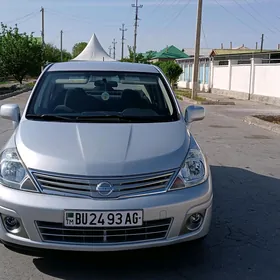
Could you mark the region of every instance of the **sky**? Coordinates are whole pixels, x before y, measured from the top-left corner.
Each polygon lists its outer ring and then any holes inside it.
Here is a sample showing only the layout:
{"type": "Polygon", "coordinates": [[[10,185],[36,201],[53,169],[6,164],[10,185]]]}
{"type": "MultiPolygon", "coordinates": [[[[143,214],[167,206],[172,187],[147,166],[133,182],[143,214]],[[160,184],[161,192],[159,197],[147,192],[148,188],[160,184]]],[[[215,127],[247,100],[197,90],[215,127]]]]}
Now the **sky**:
{"type": "MultiPolygon", "coordinates": [[[[115,38],[117,42],[116,47],[116,58],[120,58],[121,48],[121,29],[122,22],[128,30],[125,33],[125,54],[127,54],[127,45],[133,45],[135,8],[131,6],[137,0],[0,0],[1,5],[0,14],[0,20],[7,25],[12,26],[17,23],[20,31],[29,33],[34,32],[34,36],[41,36],[41,7],[45,8],[45,41],[60,46],[60,31],[63,30],[63,47],[70,52],[75,43],[83,41],[88,42],[94,32],[107,53],[109,48],[115,38]]],[[[222,42],[226,49],[232,40],[233,47],[238,47],[243,44],[248,47],[255,48],[257,42],[261,42],[261,35],[265,33],[264,42],[264,49],[275,49],[280,41],[280,0],[203,0],[203,10],[201,44],[201,48],[220,48],[222,42]]],[[[137,41],[137,52],[143,52],[150,50],[158,51],[169,45],[174,45],[180,49],[185,48],[194,48],[195,38],[197,7],[197,0],[138,0],[143,7],[139,9],[139,23],[137,41]]]]}

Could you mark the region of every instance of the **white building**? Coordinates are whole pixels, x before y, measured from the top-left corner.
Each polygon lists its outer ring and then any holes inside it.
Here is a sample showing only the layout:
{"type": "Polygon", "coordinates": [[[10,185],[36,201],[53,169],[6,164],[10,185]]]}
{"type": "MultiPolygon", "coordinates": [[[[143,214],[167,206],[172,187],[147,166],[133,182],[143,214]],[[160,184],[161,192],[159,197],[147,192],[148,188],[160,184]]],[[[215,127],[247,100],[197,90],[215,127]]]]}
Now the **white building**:
{"type": "MultiPolygon", "coordinates": [[[[280,104],[280,90],[276,82],[280,76],[280,50],[266,51],[243,49],[233,49],[227,50],[223,49],[217,50],[212,50],[208,57],[200,56],[199,73],[200,90],[242,99],[246,99],[260,101],[272,104],[280,104]]],[[[193,58],[177,60],[183,69],[183,73],[180,78],[178,83],[178,87],[183,88],[192,88],[192,80],[193,58]]]]}

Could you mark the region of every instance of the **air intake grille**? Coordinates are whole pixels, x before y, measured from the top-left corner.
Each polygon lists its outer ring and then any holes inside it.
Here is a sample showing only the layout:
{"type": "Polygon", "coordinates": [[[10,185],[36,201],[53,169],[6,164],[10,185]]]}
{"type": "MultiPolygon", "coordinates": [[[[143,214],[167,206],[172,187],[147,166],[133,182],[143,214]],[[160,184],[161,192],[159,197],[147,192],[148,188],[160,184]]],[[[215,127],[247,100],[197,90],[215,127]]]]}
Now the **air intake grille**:
{"type": "Polygon", "coordinates": [[[78,228],[80,227],[70,228],[64,227],[64,225],[60,223],[45,222],[39,221],[36,222],[39,231],[43,241],[47,242],[90,245],[95,244],[114,243],[137,242],[153,240],[158,239],[162,239],[166,238],[169,229],[171,224],[172,218],[167,219],[148,221],[144,222],[143,226],[137,227],[127,227],[105,228],[78,228]]]}

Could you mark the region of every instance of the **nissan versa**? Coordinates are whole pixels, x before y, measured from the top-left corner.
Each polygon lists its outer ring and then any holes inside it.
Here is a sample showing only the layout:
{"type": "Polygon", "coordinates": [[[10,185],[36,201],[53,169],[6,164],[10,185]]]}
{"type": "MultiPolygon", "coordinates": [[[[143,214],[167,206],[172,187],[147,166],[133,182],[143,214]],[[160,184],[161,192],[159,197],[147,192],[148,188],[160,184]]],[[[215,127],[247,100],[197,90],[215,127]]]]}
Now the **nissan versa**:
{"type": "Polygon", "coordinates": [[[135,249],[175,244],[175,243],[202,239],[208,234],[211,221],[213,192],[210,170],[203,153],[189,130],[190,122],[204,119],[205,113],[203,107],[191,105],[182,113],[176,98],[167,80],[159,68],[151,65],[115,62],[70,62],[51,64],[46,67],[36,83],[22,114],[17,104],[6,104],[1,107],[1,117],[13,121],[14,133],[0,152],[0,239],[9,248],[17,247],[42,251],[44,249],[79,251],[106,251],[135,249]]]}

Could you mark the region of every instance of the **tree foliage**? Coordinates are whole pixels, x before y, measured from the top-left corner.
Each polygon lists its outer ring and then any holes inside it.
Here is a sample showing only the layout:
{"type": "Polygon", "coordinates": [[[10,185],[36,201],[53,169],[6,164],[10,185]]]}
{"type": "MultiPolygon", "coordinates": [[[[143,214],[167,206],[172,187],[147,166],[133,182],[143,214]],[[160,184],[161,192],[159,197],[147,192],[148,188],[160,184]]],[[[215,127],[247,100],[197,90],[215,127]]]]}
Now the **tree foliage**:
{"type": "Polygon", "coordinates": [[[164,73],[172,86],[173,88],[174,86],[174,85],[178,80],[183,71],[182,69],[176,62],[172,61],[160,61],[155,63],[155,65],[159,67],[164,73]]]}
{"type": "Polygon", "coordinates": [[[76,43],[73,47],[72,52],[72,54],[74,58],[78,56],[85,48],[87,45],[87,43],[85,42],[78,42],[80,43],[76,43]]]}
{"type": "MultiPolygon", "coordinates": [[[[148,62],[149,58],[145,58],[142,53],[136,53],[135,59],[135,63],[146,63],[144,64],[150,63],[148,62]]],[[[133,62],[134,54],[133,48],[130,46],[128,46],[128,50],[129,54],[128,57],[122,59],[121,61],[124,62],[133,62]]]]}
{"type": "Polygon", "coordinates": [[[42,48],[38,41],[33,37],[33,32],[29,35],[25,33],[20,33],[17,25],[14,27],[8,27],[1,22],[0,39],[0,51],[1,71],[8,74],[12,76],[21,83],[27,74],[34,75],[40,73],[40,67],[42,60],[42,48]]]}
{"type": "MultiPolygon", "coordinates": [[[[41,42],[34,38],[32,34],[20,33],[16,24],[15,27],[9,27],[1,23],[0,28],[0,78],[4,79],[7,77],[12,77],[21,83],[26,76],[38,76],[41,71],[41,66],[46,64],[48,62],[61,62],[61,52],[57,47],[51,44],[47,44],[43,47],[41,42]]],[[[67,61],[72,58],[71,54],[65,50],[63,50],[63,61],[67,61]]]]}
{"type": "MultiPolygon", "coordinates": [[[[55,62],[60,62],[61,60],[61,53],[60,49],[59,49],[55,46],[51,44],[46,44],[44,48],[44,62],[54,63],[55,62]]],[[[70,53],[65,50],[62,51],[63,56],[63,60],[64,62],[68,61],[73,58],[72,57],[71,53],[70,53]]]]}

